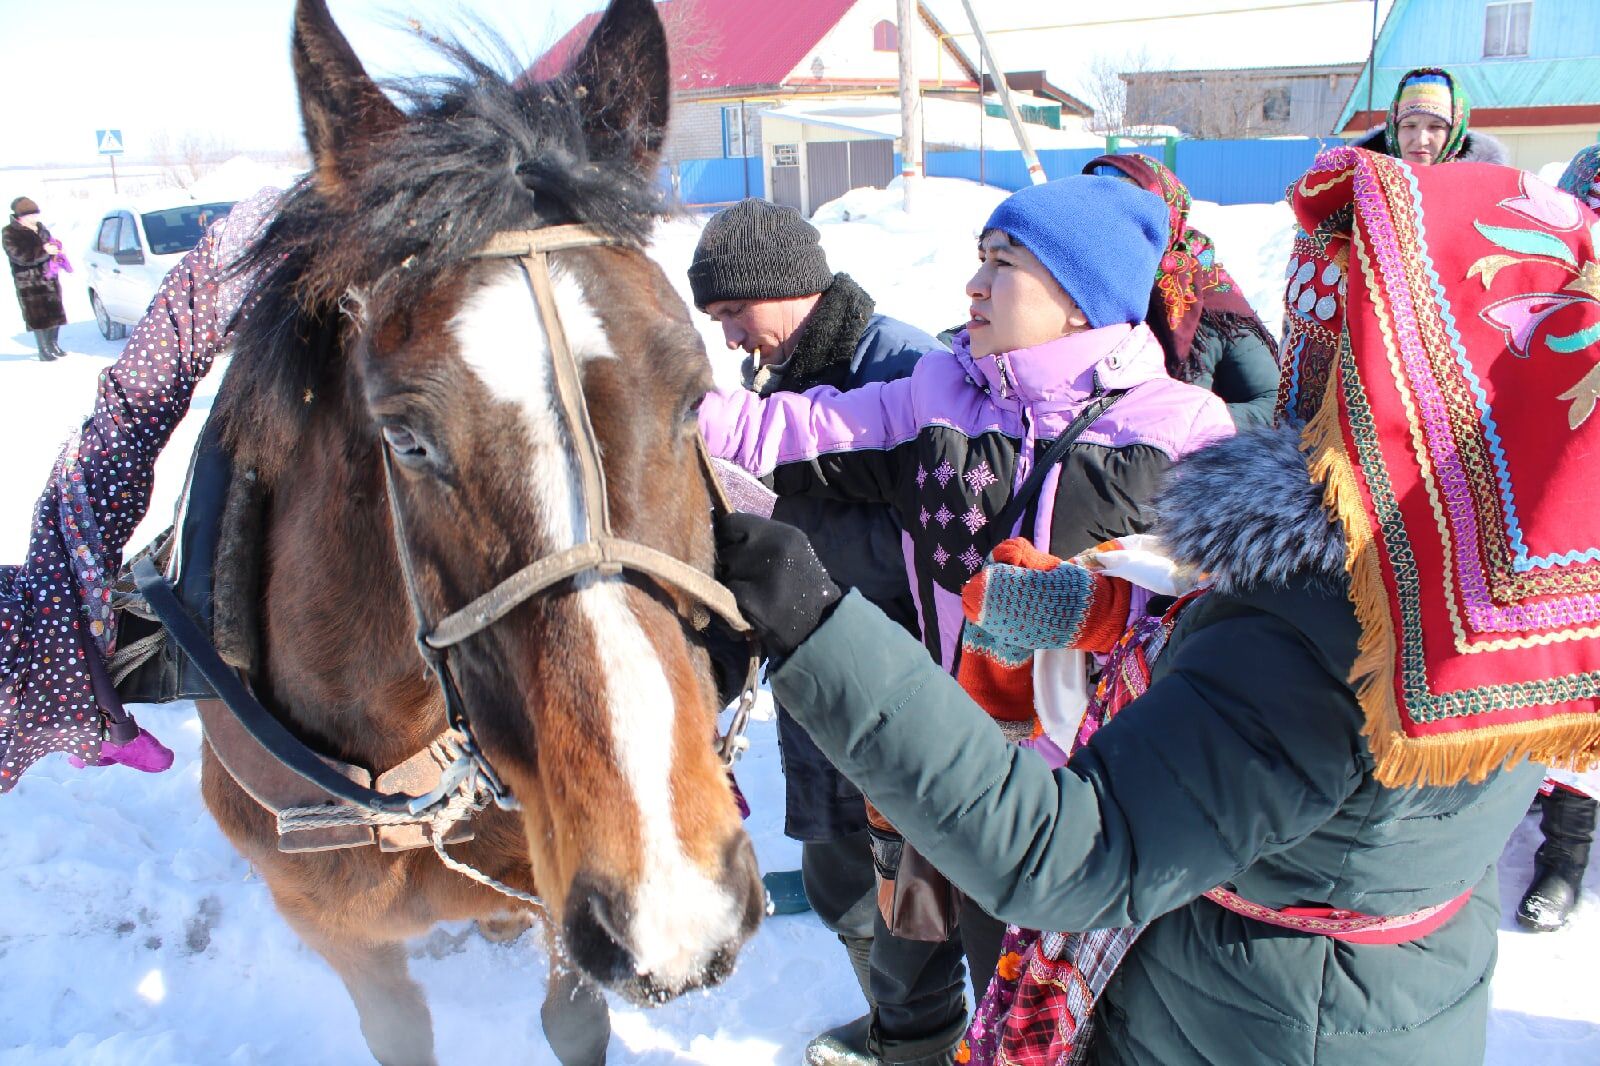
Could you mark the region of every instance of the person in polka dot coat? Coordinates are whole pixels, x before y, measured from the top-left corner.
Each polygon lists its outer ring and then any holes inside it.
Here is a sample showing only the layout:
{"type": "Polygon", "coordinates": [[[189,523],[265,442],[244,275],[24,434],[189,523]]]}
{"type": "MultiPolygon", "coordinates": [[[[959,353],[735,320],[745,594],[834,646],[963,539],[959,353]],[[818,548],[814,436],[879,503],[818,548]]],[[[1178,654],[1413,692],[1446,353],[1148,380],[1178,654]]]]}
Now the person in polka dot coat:
{"type": "Polygon", "coordinates": [[[104,667],[117,642],[109,595],[129,536],[147,511],[156,459],[188,409],[195,387],[230,340],[235,319],[248,313],[249,279],[228,272],[274,209],[280,191],[266,188],[212,225],[204,239],[171,271],[116,362],[100,374],[93,413],[63,447],[34,511],[28,558],[20,565],[0,566],[0,794],[12,789],[29,766],[50,752],[67,752],[76,766],[122,764],[151,773],[170,767],[173,754],[122,709],[104,667]]]}

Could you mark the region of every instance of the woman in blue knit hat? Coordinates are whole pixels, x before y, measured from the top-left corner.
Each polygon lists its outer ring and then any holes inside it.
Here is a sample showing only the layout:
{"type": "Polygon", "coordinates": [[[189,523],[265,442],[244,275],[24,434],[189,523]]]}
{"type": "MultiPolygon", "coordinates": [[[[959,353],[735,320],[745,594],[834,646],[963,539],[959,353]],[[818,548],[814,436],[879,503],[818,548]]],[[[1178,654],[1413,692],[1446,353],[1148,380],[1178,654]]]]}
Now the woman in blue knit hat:
{"type": "MultiPolygon", "coordinates": [[[[997,544],[1019,533],[1064,559],[1114,537],[1144,531],[1153,521],[1149,503],[1165,471],[1178,458],[1234,431],[1225,404],[1207,391],[1169,377],[1162,347],[1144,323],[1152,278],[1168,240],[1167,208],[1156,195],[1123,183],[1076,176],[1020,190],[994,209],[978,240],[978,269],[968,283],[969,321],[954,337],[953,352],[932,352],[920,358],[912,377],[842,393],[826,386],[800,394],[712,393],[701,406],[701,426],[712,452],[772,481],[778,492],[889,504],[900,528],[925,649],[946,670],[954,670],[962,620],[961,589],[997,544]]],[[[910,986],[873,981],[874,1016],[869,1058],[838,1057],[837,1062],[941,1063],[949,1062],[966,1024],[960,945],[952,941],[931,954],[925,972],[910,986]]],[[[994,969],[1002,926],[969,904],[958,923],[975,989],[981,995],[994,969]]],[[[1031,727],[1034,701],[1023,694],[1014,726],[1020,737],[1031,727]]]]}

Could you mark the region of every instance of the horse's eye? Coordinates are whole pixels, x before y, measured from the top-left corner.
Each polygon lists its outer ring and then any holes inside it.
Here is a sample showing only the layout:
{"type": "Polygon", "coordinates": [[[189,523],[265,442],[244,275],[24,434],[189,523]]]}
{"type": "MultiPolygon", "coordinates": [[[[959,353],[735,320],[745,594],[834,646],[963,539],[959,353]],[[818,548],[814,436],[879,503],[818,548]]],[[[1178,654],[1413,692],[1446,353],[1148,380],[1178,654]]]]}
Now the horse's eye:
{"type": "Polygon", "coordinates": [[[397,458],[413,462],[421,461],[427,458],[428,452],[424,444],[408,429],[401,426],[387,425],[382,428],[381,432],[386,445],[397,458]]]}

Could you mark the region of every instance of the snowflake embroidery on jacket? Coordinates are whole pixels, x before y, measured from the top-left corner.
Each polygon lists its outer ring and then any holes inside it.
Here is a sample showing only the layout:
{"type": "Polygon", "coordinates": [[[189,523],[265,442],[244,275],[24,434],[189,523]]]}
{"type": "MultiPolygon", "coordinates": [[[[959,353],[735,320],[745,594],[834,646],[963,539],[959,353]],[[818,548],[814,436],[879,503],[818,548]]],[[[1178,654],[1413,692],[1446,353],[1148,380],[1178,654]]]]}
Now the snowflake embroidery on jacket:
{"type": "Polygon", "coordinates": [[[956,476],[956,472],[947,459],[934,470],[932,475],[939,483],[941,489],[946,488],[950,480],[956,476]]]}
{"type": "Polygon", "coordinates": [[[946,507],[942,505],[939,509],[933,516],[934,520],[938,522],[941,528],[946,527],[956,516],[946,507]]]}
{"type": "Polygon", "coordinates": [[[973,494],[978,494],[985,488],[996,483],[998,479],[993,473],[987,461],[983,460],[978,465],[967,472],[964,478],[973,494]]]}
{"type": "Polygon", "coordinates": [[[924,466],[919,465],[915,478],[915,482],[919,489],[925,485],[928,474],[924,466]]]}
{"type": "Polygon", "coordinates": [[[919,520],[922,527],[926,528],[931,516],[925,506],[920,509],[919,520]]]}
{"type": "Polygon", "coordinates": [[[970,534],[976,534],[978,530],[987,524],[988,518],[976,504],[960,517],[966,526],[970,534]]]}
{"type": "Polygon", "coordinates": [[[945,550],[942,545],[937,545],[932,555],[932,557],[936,564],[941,568],[947,563],[951,556],[949,552],[945,550]]]}
{"type": "Polygon", "coordinates": [[[976,573],[983,563],[983,558],[973,545],[969,545],[965,551],[959,556],[960,561],[964,564],[969,573],[976,573]]]}

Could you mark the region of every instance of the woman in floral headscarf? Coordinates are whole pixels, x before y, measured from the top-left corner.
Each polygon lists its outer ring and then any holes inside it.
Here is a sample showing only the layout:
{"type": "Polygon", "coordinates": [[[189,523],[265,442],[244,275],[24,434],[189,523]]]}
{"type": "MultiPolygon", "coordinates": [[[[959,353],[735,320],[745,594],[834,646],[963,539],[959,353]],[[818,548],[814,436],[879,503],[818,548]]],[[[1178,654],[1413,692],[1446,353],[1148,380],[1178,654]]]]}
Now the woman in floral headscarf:
{"type": "Polygon", "coordinates": [[[1419,166],[1461,161],[1510,165],[1509,153],[1501,142],[1487,134],[1468,130],[1470,107],[1467,96],[1448,71],[1441,68],[1420,68],[1407,72],[1399,82],[1388,112],[1388,121],[1353,146],[1389,155],[1419,166]]]}
{"type": "Polygon", "coordinates": [[[1088,162],[1082,173],[1122,178],[1161,197],[1169,209],[1170,236],[1151,293],[1146,322],[1164,349],[1168,373],[1176,379],[1209,389],[1224,400],[1238,428],[1271,424],[1278,379],[1276,344],[1232,277],[1216,258],[1212,240],[1187,222],[1192,199],[1187,188],[1168,167],[1144,155],[1104,155],[1088,162]]]}

